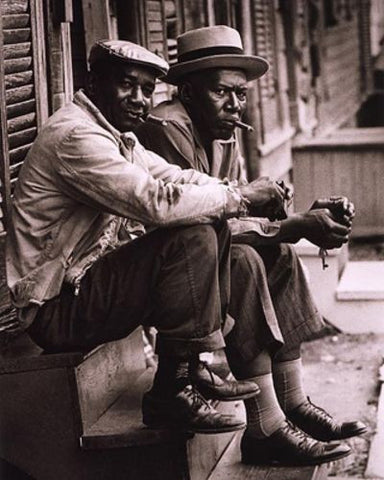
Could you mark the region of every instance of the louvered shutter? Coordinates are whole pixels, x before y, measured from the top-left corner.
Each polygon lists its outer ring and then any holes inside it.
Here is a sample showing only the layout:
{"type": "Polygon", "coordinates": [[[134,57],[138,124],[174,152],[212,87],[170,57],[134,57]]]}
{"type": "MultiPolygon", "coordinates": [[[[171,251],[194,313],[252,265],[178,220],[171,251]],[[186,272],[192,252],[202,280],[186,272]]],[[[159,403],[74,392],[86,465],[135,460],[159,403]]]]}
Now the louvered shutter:
{"type": "Polygon", "coordinates": [[[266,59],[269,63],[270,67],[268,73],[259,79],[258,84],[261,108],[261,118],[264,132],[269,132],[275,129],[279,126],[278,104],[277,79],[277,73],[276,69],[277,65],[276,41],[274,11],[274,3],[269,0],[255,0],[253,4],[255,43],[255,48],[256,54],[266,59]]]}
{"type": "Polygon", "coordinates": [[[47,91],[40,82],[42,78],[42,53],[43,32],[41,28],[42,22],[42,6],[38,0],[1,0],[0,4],[2,16],[0,37],[1,57],[0,87],[1,91],[1,139],[2,143],[1,152],[1,175],[2,201],[1,205],[6,224],[9,211],[10,195],[24,159],[37,134],[38,127],[47,115],[46,98],[41,98],[41,92],[47,91]]]}

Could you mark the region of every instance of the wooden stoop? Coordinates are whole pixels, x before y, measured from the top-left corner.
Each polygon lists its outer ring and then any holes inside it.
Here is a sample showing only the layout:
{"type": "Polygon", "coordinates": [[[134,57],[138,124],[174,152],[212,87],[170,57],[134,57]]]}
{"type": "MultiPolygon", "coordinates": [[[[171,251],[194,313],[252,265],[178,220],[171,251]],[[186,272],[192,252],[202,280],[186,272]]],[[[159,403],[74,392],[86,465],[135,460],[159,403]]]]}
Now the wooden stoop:
{"type": "MultiPolygon", "coordinates": [[[[145,368],[141,328],[127,338],[102,345],[86,355],[78,354],[45,355],[27,339],[19,345],[12,346],[12,355],[3,357],[0,363],[0,420],[1,430],[0,457],[38,480],[104,480],[135,479],[202,480],[208,477],[234,434],[210,435],[196,435],[192,438],[167,430],[150,430],[141,423],[141,396],[151,383],[153,371],[145,368]]],[[[219,407],[232,411],[235,407],[231,402],[219,407]]]]}
{"type": "MultiPolygon", "coordinates": [[[[150,430],[141,423],[141,397],[151,383],[154,370],[145,368],[141,329],[137,329],[133,334],[122,340],[102,345],[85,355],[79,353],[46,355],[25,336],[18,339],[0,359],[0,421],[1,429],[0,458],[37,480],[131,480],[201,480],[221,478],[243,478],[291,480],[324,480],[326,469],[313,467],[296,469],[278,468],[269,469],[236,465],[236,472],[246,472],[244,478],[233,470],[233,457],[239,454],[237,443],[242,432],[214,435],[196,435],[192,437],[167,430],[150,430]]],[[[218,409],[244,416],[243,402],[219,403],[218,409]]],[[[2,475],[0,461],[0,479],[5,480],[16,480],[2,475]]]]}
{"type": "Polygon", "coordinates": [[[254,466],[242,464],[240,460],[240,447],[241,433],[237,433],[228,446],[227,450],[210,475],[207,480],[301,480],[325,480],[328,478],[329,464],[324,464],[320,466],[294,467],[268,467],[254,466]]]}

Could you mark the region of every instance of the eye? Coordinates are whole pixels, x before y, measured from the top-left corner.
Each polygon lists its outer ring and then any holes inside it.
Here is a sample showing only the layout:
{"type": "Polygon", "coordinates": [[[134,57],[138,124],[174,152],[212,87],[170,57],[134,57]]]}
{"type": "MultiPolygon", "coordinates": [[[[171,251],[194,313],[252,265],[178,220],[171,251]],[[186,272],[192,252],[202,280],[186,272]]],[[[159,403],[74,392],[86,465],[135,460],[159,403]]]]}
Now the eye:
{"type": "Polygon", "coordinates": [[[220,97],[224,97],[226,94],[226,92],[224,88],[218,88],[214,90],[215,94],[220,97]]]}
{"type": "Polygon", "coordinates": [[[151,97],[154,91],[154,86],[143,86],[142,89],[143,95],[148,98],[151,97]]]}
{"type": "Polygon", "coordinates": [[[130,89],[133,87],[133,83],[128,79],[124,79],[121,81],[121,85],[123,88],[130,89]]]}
{"type": "Polygon", "coordinates": [[[240,101],[245,101],[246,99],[247,91],[243,90],[245,91],[240,91],[236,92],[237,97],[239,100],[240,101]]]}

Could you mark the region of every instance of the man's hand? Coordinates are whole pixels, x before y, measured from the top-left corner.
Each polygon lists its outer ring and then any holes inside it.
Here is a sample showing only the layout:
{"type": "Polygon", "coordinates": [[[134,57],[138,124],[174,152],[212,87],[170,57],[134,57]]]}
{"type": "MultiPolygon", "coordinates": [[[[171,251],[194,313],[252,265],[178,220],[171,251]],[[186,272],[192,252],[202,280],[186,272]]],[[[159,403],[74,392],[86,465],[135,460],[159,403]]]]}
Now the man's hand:
{"type": "Polygon", "coordinates": [[[337,221],[336,220],[332,212],[326,208],[321,208],[317,209],[312,209],[307,212],[300,214],[301,218],[300,223],[303,230],[303,236],[313,243],[321,248],[327,249],[338,248],[348,241],[351,229],[349,225],[342,224],[337,221]]]}
{"type": "Polygon", "coordinates": [[[284,209],[285,191],[278,183],[270,180],[266,177],[262,177],[246,185],[238,187],[240,194],[250,203],[249,212],[251,216],[260,217],[266,217],[273,221],[273,220],[286,218],[286,214],[284,209]]]}
{"type": "Polygon", "coordinates": [[[315,201],[310,210],[319,209],[328,209],[332,214],[334,218],[337,222],[349,227],[352,225],[352,221],[355,215],[355,211],[354,204],[346,197],[340,196],[338,197],[334,197],[319,199],[315,201]]]}

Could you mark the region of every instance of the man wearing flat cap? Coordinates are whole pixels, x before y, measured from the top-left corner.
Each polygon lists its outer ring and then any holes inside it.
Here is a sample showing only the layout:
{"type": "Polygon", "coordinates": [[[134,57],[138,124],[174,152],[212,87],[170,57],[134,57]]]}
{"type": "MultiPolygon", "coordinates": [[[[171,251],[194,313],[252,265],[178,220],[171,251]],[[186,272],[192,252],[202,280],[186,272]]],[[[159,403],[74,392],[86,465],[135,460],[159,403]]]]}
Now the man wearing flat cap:
{"type": "Polygon", "coordinates": [[[198,354],[224,347],[222,329],[230,328],[227,312],[229,288],[229,258],[230,236],[225,219],[242,215],[248,209],[281,208],[284,191],[272,181],[257,181],[249,185],[238,187],[193,170],[183,170],[144,148],[131,131],[146,116],[157,77],[167,74],[168,66],[165,61],[144,48],[127,41],[97,41],[90,53],[90,73],[85,91],[78,91],[71,102],[54,113],[41,130],[22,166],[14,194],[12,217],[7,246],[7,270],[8,282],[21,325],[46,352],[56,352],[89,350],[99,344],[127,336],[139,325],[153,325],[158,329],[157,348],[159,364],[151,391],[146,394],[143,403],[143,420],[150,427],[170,426],[194,432],[214,433],[238,430],[245,425],[233,415],[222,415],[210,406],[195,387],[218,399],[227,400],[250,398],[259,392],[254,382],[225,381],[201,371],[198,354]]]}
{"type": "MultiPolygon", "coordinates": [[[[332,451],[326,442],[337,440],[365,433],[366,427],[360,422],[338,423],[323,410],[312,404],[305,394],[301,373],[300,344],[323,328],[323,321],[313,302],[300,261],[290,244],[306,238],[324,249],[339,247],[348,240],[353,213],[353,205],[345,198],[318,201],[308,212],[295,214],[287,218],[284,211],[270,214],[264,210],[263,218],[245,217],[228,220],[234,235],[231,250],[231,292],[229,313],[235,320],[235,326],[226,337],[226,351],[229,364],[236,377],[256,382],[262,388],[259,395],[245,400],[247,415],[247,427],[241,443],[243,461],[256,464],[268,462],[306,464],[325,462],[346,454],[346,450],[332,451]]],[[[183,168],[192,168],[213,176],[247,185],[244,164],[235,132],[236,126],[244,126],[241,119],[246,107],[247,83],[266,74],[269,65],[263,58],[244,54],[239,33],[228,26],[214,26],[189,31],[178,37],[178,60],[170,69],[164,80],[179,87],[177,97],[156,107],[152,113],[164,121],[158,124],[146,123],[138,127],[136,134],[144,146],[183,168]]]]}

